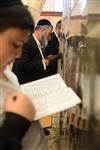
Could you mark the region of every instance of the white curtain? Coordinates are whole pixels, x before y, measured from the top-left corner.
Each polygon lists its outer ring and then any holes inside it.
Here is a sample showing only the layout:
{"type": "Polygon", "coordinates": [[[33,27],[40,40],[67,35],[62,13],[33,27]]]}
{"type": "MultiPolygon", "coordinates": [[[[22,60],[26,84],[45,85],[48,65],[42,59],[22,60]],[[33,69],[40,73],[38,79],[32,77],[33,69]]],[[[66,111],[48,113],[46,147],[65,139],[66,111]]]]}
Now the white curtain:
{"type": "Polygon", "coordinates": [[[36,24],[39,18],[44,4],[45,4],[46,0],[22,0],[24,4],[28,6],[28,8],[31,13],[31,14],[34,19],[34,20],[36,24]]]}
{"type": "Polygon", "coordinates": [[[28,0],[27,4],[30,11],[34,19],[34,20],[36,24],[39,18],[44,4],[46,0],[28,0]]]}
{"type": "Polygon", "coordinates": [[[84,11],[84,15],[91,14],[100,14],[100,0],[87,0],[87,4],[85,10],[84,11]]]}

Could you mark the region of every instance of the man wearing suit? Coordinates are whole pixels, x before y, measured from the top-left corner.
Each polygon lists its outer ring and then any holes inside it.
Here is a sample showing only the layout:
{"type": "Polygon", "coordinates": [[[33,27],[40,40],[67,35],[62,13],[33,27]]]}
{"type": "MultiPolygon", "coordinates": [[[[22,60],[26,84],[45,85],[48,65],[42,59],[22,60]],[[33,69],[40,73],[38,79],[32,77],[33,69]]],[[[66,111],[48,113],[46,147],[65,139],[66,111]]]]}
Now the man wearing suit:
{"type": "MultiPolygon", "coordinates": [[[[46,57],[50,55],[57,55],[59,52],[59,40],[61,32],[61,21],[57,22],[55,29],[55,30],[53,33],[52,31],[51,38],[48,43],[48,44],[45,48],[44,50],[45,56],[46,57]]],[[[47,76],[52,75],[57,73],[58,60],[57,62],[57,60],[53,62],[48,66],[47,71],[47,76]]]]}
{"type": "Polygon", "coordinates": [[[19,80],[20,84],[26,83],[29,82],[45,77],[46,71],[49,64],[49,60],[44,58],[43,52],[42,51],[40,42],[44,37],[49,38],[49,34],[50,36],[52,31],[52,26],[50,22],[49,21],[45,19],[41,19],[38,23],[33,34],[29,39],[27,43],[24,45],[22,55],[19,59],[17,59],[13,65],[12,71],[13,69],[13,71],[17,76],[19,80]]]}

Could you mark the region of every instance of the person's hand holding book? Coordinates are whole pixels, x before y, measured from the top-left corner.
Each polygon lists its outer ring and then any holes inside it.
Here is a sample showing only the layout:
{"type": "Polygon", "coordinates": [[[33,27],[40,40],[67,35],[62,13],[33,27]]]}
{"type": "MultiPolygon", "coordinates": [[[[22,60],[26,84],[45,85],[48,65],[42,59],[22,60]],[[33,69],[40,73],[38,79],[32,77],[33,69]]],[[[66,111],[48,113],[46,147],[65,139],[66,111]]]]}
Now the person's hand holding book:
{"type": "Polygon", "coordinates": [[[62,58],[62,53],[59,53],[55,55],[49,55],[45,58],[48,59],[51,64],[53,61],[57,61],[57,60],[62,58]]]}
{"type": "Polygon", "coordinates": [[[13,95],[12,91],[9,91],[7,96],[6,99],[6,106],[5,108],[6,112],[12,112],[18,114],[19,114],[19,115],[24,117],[30,121],[33,121],[35,114],[35,109],[32,103],[28,97],[28,96],[25,95],[21,92],[17,92],[15,96],[13,95]]]}

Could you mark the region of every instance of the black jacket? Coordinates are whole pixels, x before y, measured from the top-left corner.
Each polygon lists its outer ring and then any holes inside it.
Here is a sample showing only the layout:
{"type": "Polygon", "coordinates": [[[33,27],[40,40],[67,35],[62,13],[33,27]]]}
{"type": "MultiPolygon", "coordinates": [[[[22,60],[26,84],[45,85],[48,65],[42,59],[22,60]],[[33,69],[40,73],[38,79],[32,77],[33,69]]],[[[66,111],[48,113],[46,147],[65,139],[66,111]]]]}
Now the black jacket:
{"type": "Polygon", "coordinates": [[[25,44],[23,48],[22,55],[20,58],[16,60],[13,66],[12,70],[17,76],[20,84],[21,84],[33,81],[44,77],[46,72],[44,69],[44,67],[42,61],[42,57],[40,53],[39,49],[35,40],[33,36],[32,35],[26,44],[25,44]]]}
{"type": "Polygon", "coordinates": [[[6,112],[5,115],[5,119],[2,126],[0,126],[0,150],[20,150],[22,149],[21,142],[22,139],[28,129],[31,124],[27,119],[19,115],[12,112],[6,112]]]}
{"type": "MultiPolygon", "coordinates": [[[[47,57],[49,55],[57,55],[59,51],[59,42],[54,32],[51,34],[51,39],[49,41],[47,46],[44,50],[45,57],[47,57]]],[[[48,76],[51,75],[58,73],[57,72],[58,61],[55,61],[51,64],[50,64],[47,70],[47,74],[48,76]]]]}

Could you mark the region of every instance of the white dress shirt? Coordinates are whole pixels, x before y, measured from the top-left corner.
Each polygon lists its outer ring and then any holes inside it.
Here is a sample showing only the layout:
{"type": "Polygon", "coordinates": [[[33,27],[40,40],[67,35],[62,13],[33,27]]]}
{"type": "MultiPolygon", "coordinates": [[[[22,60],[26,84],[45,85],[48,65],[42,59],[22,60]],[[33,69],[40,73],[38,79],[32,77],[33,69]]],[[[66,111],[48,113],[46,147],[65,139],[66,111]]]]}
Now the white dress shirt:
{"type": "Polygon", "coordinates": [[[46,69],[46,65],[44,61],[45,58],[44,57],[41,49],[41,45],[39,41],[33,33],[33,36],[36,42],[40,52],[42,59],[42,61],[43,65],[45,71],[46,69]]]}

